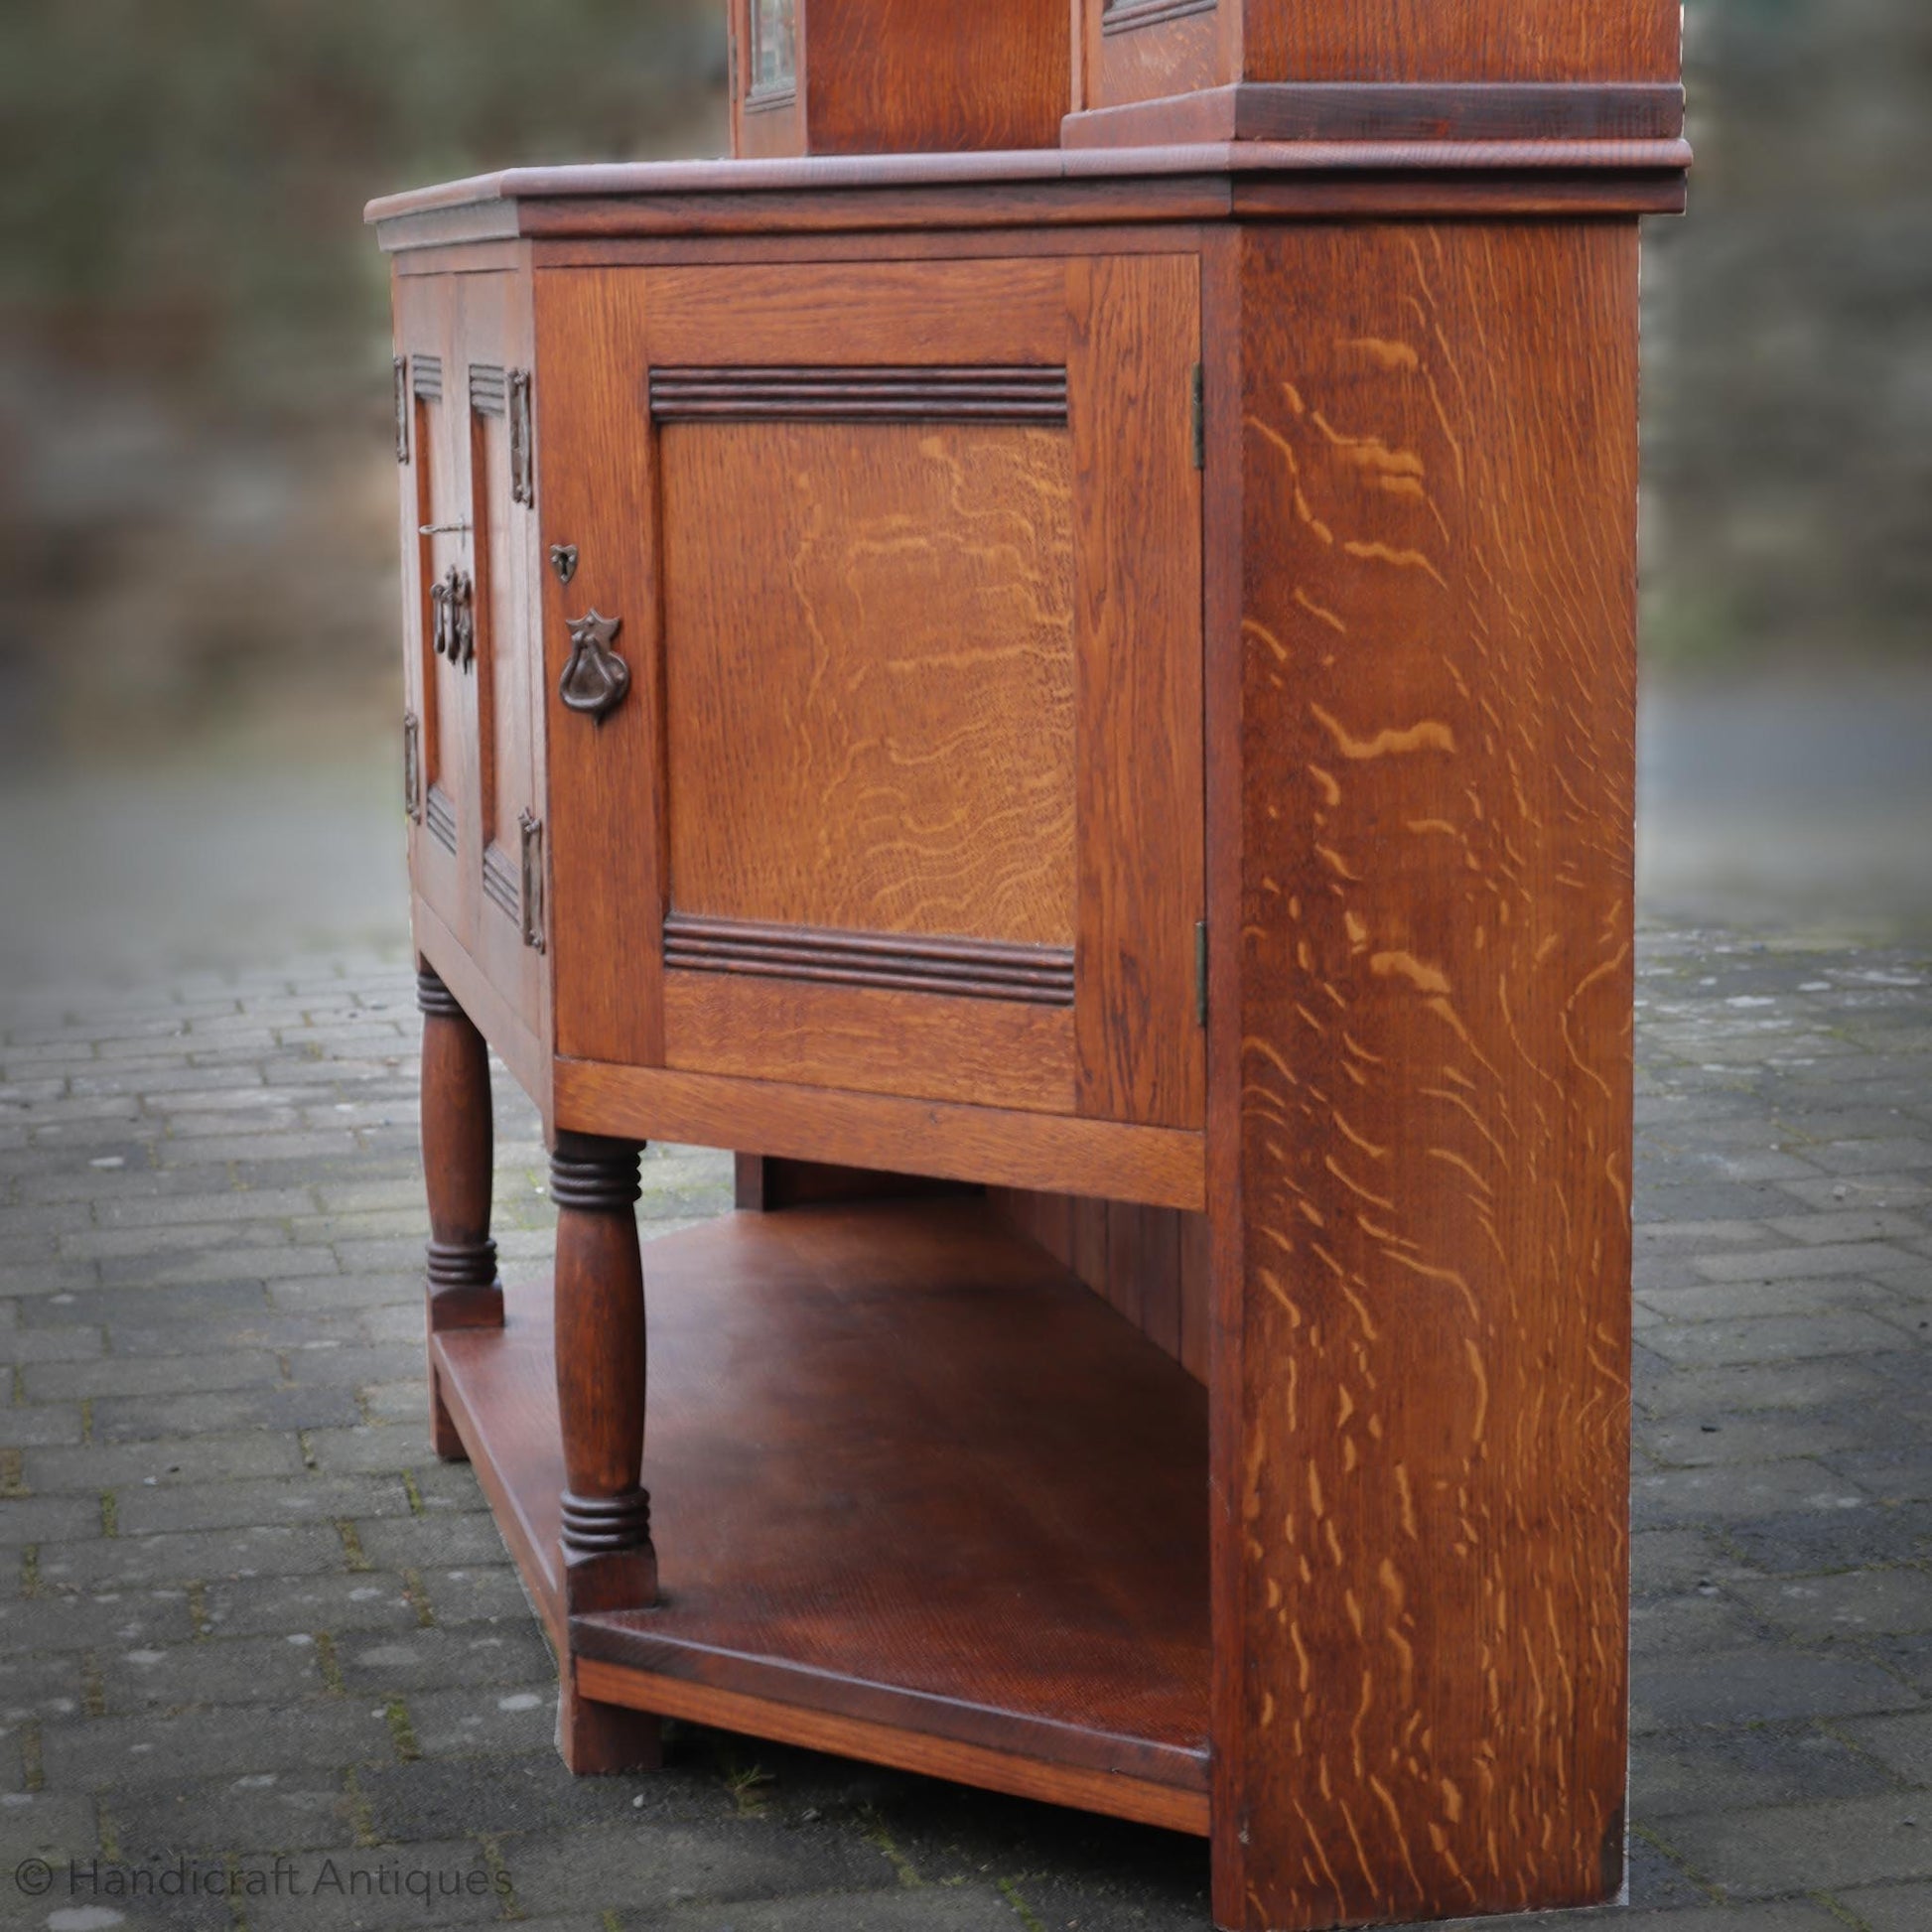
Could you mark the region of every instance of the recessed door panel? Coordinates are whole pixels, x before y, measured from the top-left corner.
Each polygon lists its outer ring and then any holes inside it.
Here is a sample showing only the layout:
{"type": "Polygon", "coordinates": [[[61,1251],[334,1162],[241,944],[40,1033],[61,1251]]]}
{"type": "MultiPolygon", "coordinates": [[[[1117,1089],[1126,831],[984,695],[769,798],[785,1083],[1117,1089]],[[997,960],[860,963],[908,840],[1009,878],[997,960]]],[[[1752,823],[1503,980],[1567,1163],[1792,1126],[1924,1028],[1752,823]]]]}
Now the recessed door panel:
{"type": "Polygon", "coordinates": [[[579,435],[597,409],[606,468],[578,507],[599,552],[559,619],[619,616],[631,694],[599,725],[551,708],[559,890],[559,946],[606,950],[621,928],[652,940],[629,982],[650,1020],[604,1000],[558,1011],[559,1050],[698,1071],[1168,1125],[1198,1126],[1202,1086],[1192,964],[1200,909],[1199,499],[1191,431],[1199,277],[1192,257],[556,271],[539,277],[538,311],[603,344],[614,364],[572,383],[579,435]]]}

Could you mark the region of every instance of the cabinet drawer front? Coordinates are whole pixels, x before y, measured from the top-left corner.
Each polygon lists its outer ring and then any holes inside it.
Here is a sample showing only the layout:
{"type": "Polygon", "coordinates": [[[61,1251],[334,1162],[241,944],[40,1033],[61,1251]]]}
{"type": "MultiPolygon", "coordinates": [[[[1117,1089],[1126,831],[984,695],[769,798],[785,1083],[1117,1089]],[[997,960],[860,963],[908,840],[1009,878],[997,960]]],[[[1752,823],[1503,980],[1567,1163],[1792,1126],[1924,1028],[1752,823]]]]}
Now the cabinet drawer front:
{"type": "Polygon", "coordinates": [[[1199,277],[1192,257],[542,271],[538,317],[594,314],[606,352],[621,359],[594,386],[606,413],[621,399],[634,455],[575,506],[593,540],[546,513],[546,540],[578,544],[588,582],[552,622],[621,608],[635,697],[599,728],[550,707],[561,1051],[586,1057],[1163,1125],[1197,1126],[1202,1102],[1192,927],[1200,915],[1199,499],[1190,442],[1199,277]],[[630,1006],[573,998],[572,956],[638,959],[630,1006]]]}

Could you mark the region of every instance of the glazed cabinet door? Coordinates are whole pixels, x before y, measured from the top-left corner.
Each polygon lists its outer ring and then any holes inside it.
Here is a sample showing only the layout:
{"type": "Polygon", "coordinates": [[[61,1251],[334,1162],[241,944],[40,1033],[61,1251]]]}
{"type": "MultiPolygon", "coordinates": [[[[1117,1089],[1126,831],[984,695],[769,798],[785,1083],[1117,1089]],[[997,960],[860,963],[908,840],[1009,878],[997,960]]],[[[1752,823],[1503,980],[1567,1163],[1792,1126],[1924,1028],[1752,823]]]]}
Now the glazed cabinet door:
{"type": "Polygon", "coordinates": [[[1199,1125],[1203,1082],[1194,971],[1201,905],[1200,513],[1193,431],[1199,274],[1192,256],[1080,256],[1042,259],[544,271],[537,274],[543,445],[575,451],[567,486],[547,484],[545,539],[577,549],[574,582],[550,587],[550,747],[561,1053],[711,1073],[1171,1126],[1199,1125]]]}
{"type": "Polygon", "coordinates": [[[411,757],[412,873],[419,897],[450,938],[472,956],[511,1021],[535,1042],[543,1031],[544,893],[538,684],[538,598],[527,281],[510,273],[398,278],[398,451],[407,451],[403,498],[411,757]]]}

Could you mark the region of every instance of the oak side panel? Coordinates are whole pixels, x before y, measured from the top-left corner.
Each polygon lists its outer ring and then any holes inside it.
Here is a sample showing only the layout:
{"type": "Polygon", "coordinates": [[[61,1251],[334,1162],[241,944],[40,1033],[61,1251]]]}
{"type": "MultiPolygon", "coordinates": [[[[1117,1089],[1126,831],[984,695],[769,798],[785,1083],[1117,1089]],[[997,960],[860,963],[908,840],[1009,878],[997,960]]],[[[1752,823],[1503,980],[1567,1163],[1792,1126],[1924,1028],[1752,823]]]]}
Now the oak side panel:
{"type": "Polygon", "coordinates": [[[1194,256],[1077,257],[1066,266],[1073,338],[1068,359],[1073,474],[1078,720],[1079,931],[1075,947],[1080,1109],[1085,1114],[1157,1125],[1197,1126],[1203,1114],[1204,1058],[1195,1001],[1195,924],[1204,916],[1202,869],[1200,473],[1194,465],[1192,372],[1199,353],[1199,269],[1194,256]]]}
{"type": "Polygon", "coordinates": [[[1053,1113],[1072,1113],[1074,1076],[1071,1011],[1026,1003],[675,970],[663,974],[665,1063],[672,1068],[866,1092],[1053,1113]]]}
{"type": "Polygon", "coordinates": [[[1275,0],[1245,0],[1244,77],[1253,80],[1310,81],[1585,81],[1675,80],[1680,68],[1681,10],[1677,0],[1329,0],[1321,6],[1286,6],[1275,0]]]}
{"type": "Polygon", "coordinates": [[[542,546],[575,545],[579,561],[568,587],[543,570],[543,697],[549,772],[550,953],[554,987],[556,1051],[563,1054],[650,1063],[661,1060],[661,925],[664,906],[661,669],[653,457],[645,390],[645,276],[621,270],[538,270],[533,301],[539,365],[534,387],[542,546]],[[622,621],[614,645],[632,673],[626,698],[602,722],[569,711],[555,693],[570,650],[568,623],[592,610],[622,621]]]}
{"type": "Polygon", "coordinates": [[[1102,31],[1108,14],[1107,0],[1082,0],[1082,91],[1075,101],[1076,109],[1117,105],[1206,88],[1235,77],[1241,15],[1240,0],[1220,0],[1220,5],[1166,7],[1155,1],[1116,8],[1114,31],[1102,31]]]}
{"type": "Polygon", "coordinates": [[[1069,446],[1064,428],[1005,424],[674,421],[661,426],[672,905],[682,912],[834,930],[977,937],[1063,948],[1074,945],[1074,678],[1069,446]]]}
{"type": "Polygon", "coordinates": [[[1216,1423],[1236,1432],[1216,1469],[1235,1486],[1217,1541],[1217,1716],[1216,1919],[1229,1926],[1295,1928],[1578,1904],[1614,1895],[1621,1875],[1625,1768],[1636,277],[1635,224],[1336,226],[1249,231],[1244,269],[1245,573],[1236,703],[1241,789],[1235,864],[1239,955],[1231,1005],[1217,1016],[1216,1064],[1237,1079],[1238,1188],[1231,1311],[1239,1326],[1216,1423]]]}

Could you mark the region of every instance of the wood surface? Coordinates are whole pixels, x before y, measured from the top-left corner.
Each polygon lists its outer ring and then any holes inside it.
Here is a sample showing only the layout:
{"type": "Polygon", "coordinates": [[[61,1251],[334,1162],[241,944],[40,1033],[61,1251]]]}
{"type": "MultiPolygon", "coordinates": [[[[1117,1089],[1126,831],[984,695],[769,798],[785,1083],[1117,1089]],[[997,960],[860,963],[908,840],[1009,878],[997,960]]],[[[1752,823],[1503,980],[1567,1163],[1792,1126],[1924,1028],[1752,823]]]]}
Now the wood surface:
{"type": "Polygon", "coordinates": [[[654,1603],[658,1595],[647,1493],[640,1483],[646,1393],[646,1332],[643,1285],[634,1210],[638,1192],[638,1148],[632,1143],[562,1132],[551,1153],[550,1193],[558,1208],[553,1306],[555,1370],[564,1479],[559,1506],[563,1596],[571,1612],[654,1603]]]}
{"type": "Polygon", "coordinates": [[[1679,79],[1682,14],[1676,0],[1333,0],[1319,7],[1284,4],[1282,0],[1242,0],[1241,70],[1225,77],[1269,81],[1667,81],[1679,79]]]}
{"type": "Polygon", "coordinates": [[[1074,943],[1074,689],[1070,450],[1064,431],[1031,427],[772,421],[665,424],[661,429],[671,904],[688,913],[810,927],[986,938],[1062,947],[1074,943]]]}
{"type": "Polygon", "coordinates": [[[771,1213],[793,1206],[887,1198],[923,1197],[976,1192],[970,1183],[952,1182],[877,1169],[865,1169],[756,1155],[735,1155],[735,1205],[741,1209],[771,1213]]]}
{"type": "Polygon", "coordinates": [[[576,545],[578,565],[569,585],[542,571],[542,696],[550,761],[547,839],[551,882],[549,938],[557,1053],[654,1063],[662,1060],[660,931],[667,886],[661,760],[663,727],[654,459],[642,375],[647,365],[640,284],[635,277],[539,271],[533,277],[538,365],[535,389],[541,543],[576,545]],[[628,694],[612,714],[599,722],[567,710],[555,692],[570,650],[568,623],[593,609],[622,621],[614,646],[631,670],[628,694]]]}
{"type": "Polygon", "coordinates": [[[1139,1823],[1205,1837],[1208,1829],[1206,1794],[1108,1772],[1100,1772],[817,1711],[777,1704],[587,1657],[575,1664],[577,1679],[588,1695],[655,1714],[850,1757],[1031,1799],[1102,1813],[1139,1823]]]}
{"type": "Polygon", "coordinates": [[[556,1120],[582,1131],[692,1143],[1016,1186],[1035,1186],[1188,1207],[1204,1205],[1203,1137],[1197,1132],[1142,1127],[1012,1109],[858,1093],[761,1078],[743,1078],[560,1058],[553,1068],[556,1120]]]}
{"type": "Polygon", "coordinates": [[[1073,340],[1068,352],[1077,594],[1079,899],[1075,1012],[1081,1113],[1162,1126],[1197,1126],[1203,1116],[1203,1045],[1195,1020],[1195,924],[1202,916],[1199,477],[1193,460],[1192,375],[1199,345],[1198,269],[1193,257],[1075,257],[1066,267],[1073,340]]]}
{"type": "Polygon", "coordinates": [[[1621,1873],[1625,1756],[1636,273],[1634,223],[1253,228],[1239,239],[1240,407],[1211,417],[1209,468],[1232,466],[1240,493],[1239,618],[1209,633],[1209,761],[1231,774],[1210,796],[1211,920],[1242,938],[1217,952],[1211,995],[1216,1274],[1216,1920],[1228,1926],[1295,1928],[1577,1904],[1614,1895],[1621,1873]]]}
{"type": "MultiPolygon", "coordinates": [[[[422,1159],[431,1229],[427,1253],[426,1311],[428,1332],[463,1326],[499,1326],[502,1319],[502,1293],[489,1229],[493,1165],[493,1132],[486,1045],[481,1034],[431,968],[421,966],[418,977],[422,1025],[420,1103],[422,1159]]],[[[430,1364],[430,1433],[435,1451],[445,1459],[463,1459],[462,1444],[430,1364]]]]}
{"type": "Polygon", "coordinates": [[[815,154],[826,155],[1051,147],[1068,97],[1070,15],[1065,0],[980,0],[971,8],[934,8],[925,0],[797,0],[795,37],[798,79],[792,92],[759,101],[751,87],[748,0],[730,0],[734,72],[733,139],[738,155],[815,154]]]}
{"type": "Polygon", "coordinates": [[[873,932],[856,932],[693,915],[673,910],[663,921],[666,967],[948,994],[1069,1007],[1075,998],[1073,948],[873,932]]]}
{"type": "MultiPolygon", "coordinates": [[[[664,1594],[655,1610],[580,1614],[567,1624],[582,1691],[620,1703],[623,1679],[681,1683],[680,1716],[818,1744],[1199,1830],[1206,1775],[1207,1580],[1204,1394],[1033,1245],[1006,1233],[976,1200],[825,1206],[733,1217],[651,1243],[651,1404],[645,1475],[652,1489],[664,1594]],[[622,1678],[588,1672],[591,1657],[622,1667],[622,1678]],[[850,1429],[853,1403],[863,1402],[874,1426],[850,1429]]],[[[454,1410],[533,1590],[555,1599],[560,1468],[543,1293],[514,1288],[503,1332],[437,1338],[454,1410]]]]}
{"type": "Polygon", "coordinates": [[[1057,260],[874,261],[857,273],[808,264],[759,262],[739,249],[724,264],[664,265],[650,279],[648,357],[651,367],[795,366],[806,351],[816,367],[1020,365],[1063,367],[1068,334],[1063,263],[1057,260]]]}
{"type": "Polygon", "coordinates": [[[665,1061],[669,1069],[1001,1109],[1063,1115],[1075,1111],[1074,1011],[1062,1006],[785,979],[672,970],[663,975],[665,1061]]]}
{"type": "Polygon", "coordinates": [[[364,209],[384,250],[474,249],[521,234],[548,242],[734,236],[769,252],[790,237],[891,235],[893,247],[917,254],[937,235],[1225,221],[1259,185],[1275,212],[1378,214],[1387,217],[1466,211],[1681,212],[1691,150],[1682,139],[1411,140],[1182,141],[1152,147],[729,162],[605,164],[508,170],[383,198],[364,209]]]}
{"type": "Polygon", "coordinates": [[[532,362],[529,277],[506,272],[468,274],[455,279],[464,392],[469,402],[464,429],[477,660],[467,678],[474,691],[475,858],[480,889],[468,944],[494,988],[514,1006],[526,1031],[546,1039],[550,1006],[543,951],[524,943],[519,823],[524,813],[543,818],[540,588],[537,522],[529,505],[514,501],[508,393],[510,372],[532,362]]]}
{"type": "Polygon", "coordinates": [[[1206,1218],[1203,1214],[1129,1202],[999,1186],[987,1190],[992,1211],[1075,1273],[1085,1285],[1204,1385],[1210,1374],[1208,1341],[1212,1301],[1206,1218]]]}
{"type": "Polygon", "coordinates": [[[1242,81],[1072,113],[1062,126],[1062,141],[1072,147],[1136,147],[1187,141],[1574,140],[1672,139],[1684,132],[1684,89],[1674,82],[1454,82],[1378,84],[1347,81],[1242,81]]]}

